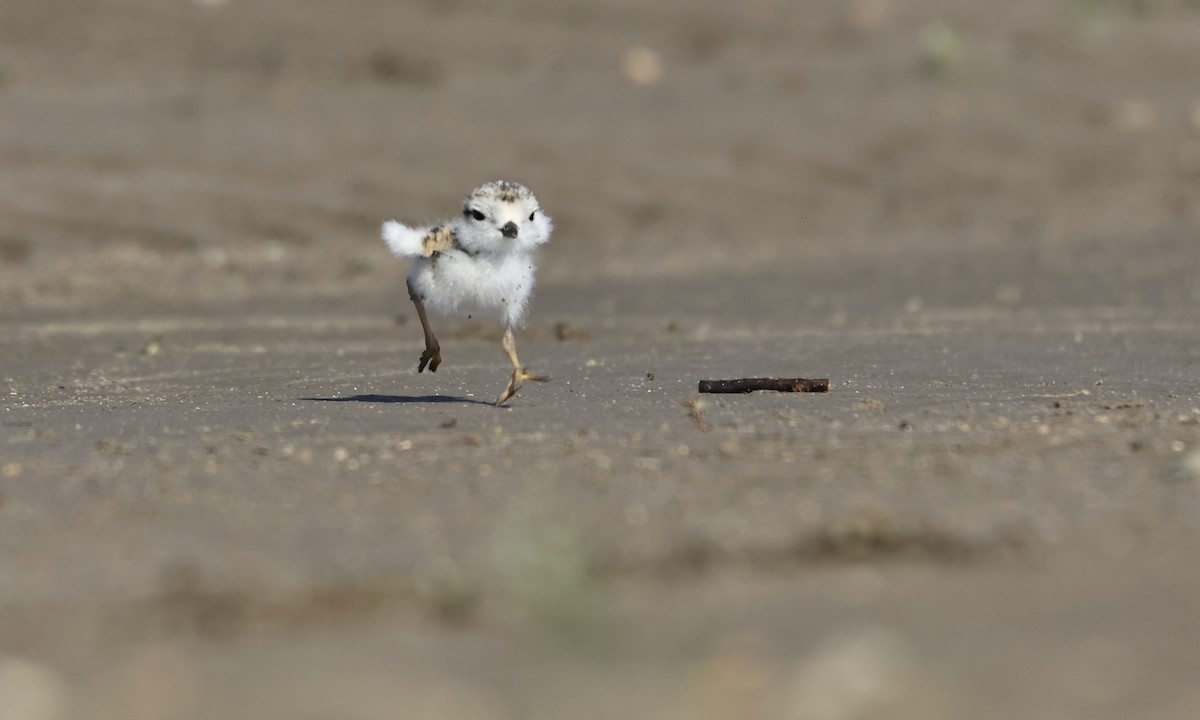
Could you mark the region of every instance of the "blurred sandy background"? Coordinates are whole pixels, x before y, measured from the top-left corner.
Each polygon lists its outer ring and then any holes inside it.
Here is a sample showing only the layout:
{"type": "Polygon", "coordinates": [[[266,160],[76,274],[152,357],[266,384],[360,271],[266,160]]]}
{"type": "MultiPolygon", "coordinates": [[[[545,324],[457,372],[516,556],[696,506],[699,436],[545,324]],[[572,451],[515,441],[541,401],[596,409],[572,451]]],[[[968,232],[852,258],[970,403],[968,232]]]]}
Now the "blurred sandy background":
{"type": "Polygon", "coordinates": [[[1192,718],[1200,714],[1200,584],[1193,567],[1200,534],[1200,5],[1192,0],[517,1],[5,0],[0,9],[0,717],[4,720],[227,718],[1192,718]],[[556,382],[526,389],[509,412],[480,406],[505,380],[497,328],[473,320],[438,321],[446,362],[438,376],[414,374],[420,339],[397,264],[377,237],[381,220],[423,221],[455,214],[470,188],[499,177],[529,184],[558,228],[545,252],[522,358],[556,382]],[[832,377],[828,397],[692,398],[696,379],[773,373],[832,377]]]}

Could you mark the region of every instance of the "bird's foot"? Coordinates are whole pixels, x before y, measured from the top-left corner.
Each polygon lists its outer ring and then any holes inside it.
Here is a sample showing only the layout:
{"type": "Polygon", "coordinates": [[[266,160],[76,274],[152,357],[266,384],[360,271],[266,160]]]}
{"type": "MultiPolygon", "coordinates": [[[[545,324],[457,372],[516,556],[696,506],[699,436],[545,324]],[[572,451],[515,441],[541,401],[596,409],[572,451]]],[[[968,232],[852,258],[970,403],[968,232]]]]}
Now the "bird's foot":
{"type": "Polygon", "coordinates": [[[439,345],[427,345],[420,358],[420,362],[418,368],[418,372],[423,372],[428,364],[430,372],[436,372],[441,362],[440,349],[439,345]]]}
{"type": "Polygon", "coordinates": [[[535,374],[524,368],[514,370],[511,378],[507,386],[495,402],[497,406],[501,405],[514,395],[526,380],[537,382],[548,382],[551,378],[548,376],[535,374]]]}

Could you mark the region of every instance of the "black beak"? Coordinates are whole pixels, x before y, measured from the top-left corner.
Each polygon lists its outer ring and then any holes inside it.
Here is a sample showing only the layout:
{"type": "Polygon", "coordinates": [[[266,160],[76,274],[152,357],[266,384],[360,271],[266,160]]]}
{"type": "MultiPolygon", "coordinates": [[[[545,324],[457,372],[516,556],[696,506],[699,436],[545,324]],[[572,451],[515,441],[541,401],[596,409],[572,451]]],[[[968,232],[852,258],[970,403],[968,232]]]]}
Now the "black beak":
{"type": "Polygon", "coordinates": [[[510,221],[501,228],[501,232],[504,237],[512,239],[517,237],[518,233],[518,227],[514,223],[510,221]]]}

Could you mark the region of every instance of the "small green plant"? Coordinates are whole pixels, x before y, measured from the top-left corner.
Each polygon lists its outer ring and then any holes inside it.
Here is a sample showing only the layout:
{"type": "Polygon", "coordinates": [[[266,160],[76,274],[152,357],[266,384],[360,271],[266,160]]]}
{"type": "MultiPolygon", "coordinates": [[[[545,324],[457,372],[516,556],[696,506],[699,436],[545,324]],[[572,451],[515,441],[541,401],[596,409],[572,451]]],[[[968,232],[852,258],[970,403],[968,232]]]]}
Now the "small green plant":
{"type": "Polygon", "coordinates": [[[577,534],[568,528],[550,527],[537,532],[516,534],[500,538],[496,545],[496,563],[504,578],[515,614],[542,627],[559,640],[576,647],[594,647],[601,641],[608,623],[604,607],[604,588],[591,574],[584,550],[577,534]]]}
{"type": "Polygon", "coordinates": [[[922,28],[919,37],[922,70],[927,74],[933,76],[945,75],[955,69],[961,62],[963,54],[963,47],[956,30],[945,21],[936,20],[928,23],[922,28]]]}

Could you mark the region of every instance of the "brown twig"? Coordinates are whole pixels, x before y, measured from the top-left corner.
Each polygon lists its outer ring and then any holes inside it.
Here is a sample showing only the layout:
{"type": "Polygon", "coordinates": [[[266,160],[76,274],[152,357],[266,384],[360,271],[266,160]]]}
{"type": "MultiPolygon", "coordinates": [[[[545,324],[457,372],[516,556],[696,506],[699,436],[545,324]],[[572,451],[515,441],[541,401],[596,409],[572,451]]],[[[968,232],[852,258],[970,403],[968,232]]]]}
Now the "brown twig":
{"type": "Polygon", "coordinates": [[[828,392],[830,380],[826,378],[817,379],[795,378],[741,378],[726,380],[703,380],[699,382],[699,393],[747,393],[755,391],[764,390],[783,392],[828,392]]]}

